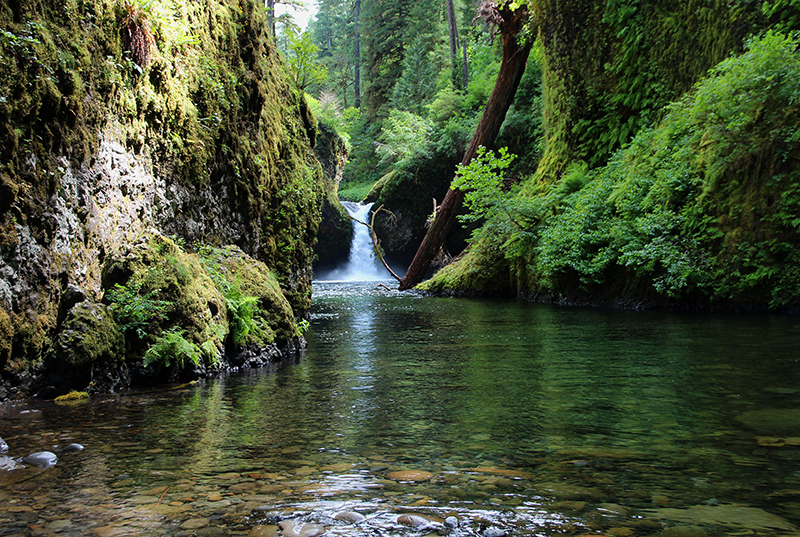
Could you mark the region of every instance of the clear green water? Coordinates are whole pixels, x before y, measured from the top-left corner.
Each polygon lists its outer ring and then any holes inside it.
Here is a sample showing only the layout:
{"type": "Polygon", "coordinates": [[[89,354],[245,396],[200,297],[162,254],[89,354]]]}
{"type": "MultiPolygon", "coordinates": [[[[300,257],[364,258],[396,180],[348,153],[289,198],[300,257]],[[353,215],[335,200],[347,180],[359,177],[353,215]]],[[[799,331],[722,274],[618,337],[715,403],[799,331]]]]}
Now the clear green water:
{"type": "Polygon", "coordinates": [[[87,446],[83,452],[60,454],[58,466],[44,470],[31,468],[0,474],[0,535],[244,535],[285,518],[321,524],[329,535],[482,535],[504,532],[515,535],[652,535],[672,526],[712,535],[788,535],[800,519],[800,319],[788,316],[704,315],[568,308],[522,302],[433,298],[396,292],[371,284],[317,283],[308,351],[297,363],[275,371],[259,371],[167,391],[99,397],[76,407],[38,401],[0,409],[0,433],[16,456],[77,442],[87,446]],[[459,519],[454,529],[432,519],[427,527],[410,527],[398,521],[400,512],[459,519]],[[388,474],[402,470],[427,471],[433,476],[424,482],[397,481],[388,474]],[[333,519],[341,511],[358,511],[368,518],[356,526],[333,519]]]}

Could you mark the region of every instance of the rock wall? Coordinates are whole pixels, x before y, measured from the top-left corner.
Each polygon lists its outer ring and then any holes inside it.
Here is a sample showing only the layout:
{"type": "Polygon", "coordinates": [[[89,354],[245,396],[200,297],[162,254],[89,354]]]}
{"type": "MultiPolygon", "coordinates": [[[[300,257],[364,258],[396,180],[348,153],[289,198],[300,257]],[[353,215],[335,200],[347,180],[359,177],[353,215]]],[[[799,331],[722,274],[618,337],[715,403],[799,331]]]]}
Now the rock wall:
{"type": "Polygon", "coordinates": [[[259,1],[117,2],[94,0],[66,4],[52,0],[0,5],[0,169],[0,372],[8,396],[18,396],[36,389],[36,379],[44,379],[59,331],[70,309],[80,302],[106,303],[109,286],[102,277],[104,263],[146,233],[172,237],[187,252],[207,245],[235,245],[274,273],[296,317],[303,317],[310,304],[313,250],[322,196],[321,169],[312,151],[317,127],[301,93],[291,85],[266,30],[264,7],[259,1]]]}
{"type": "Polygon", "coordinates": [[[323,200],[320,225],[318,230],[314,268],[316,272],[323,272],[334,268],[343,262],[347,261],[353,236],[353,228],[347,212],[338,199],[338,189],[349,154],[346,142],[333,129],[324,123],[319,123],[319,127],[315,152],[322,166],[325,189],[325,196],[323,200]]]}

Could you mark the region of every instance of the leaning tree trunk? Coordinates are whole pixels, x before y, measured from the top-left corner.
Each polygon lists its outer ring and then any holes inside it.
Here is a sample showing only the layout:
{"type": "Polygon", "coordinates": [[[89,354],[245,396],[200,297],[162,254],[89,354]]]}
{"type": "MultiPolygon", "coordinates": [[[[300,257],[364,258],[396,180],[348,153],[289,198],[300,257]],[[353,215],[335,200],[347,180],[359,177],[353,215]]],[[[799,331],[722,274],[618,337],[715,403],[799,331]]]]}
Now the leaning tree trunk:
{"type": "MultiPolygon", "coordinates": [[[[494,89],[485,107],[482,117],[462,160],[462,165],[467,165],[475,157],[479,146],[491,147],[496,139],[524,72],[530,49],[530,43],[518,44],[517,36],[527,17],[527,11],[523,8],[512,11],[507,7],[510,2],[506,2],[502,9],[495,8],[489,15],[490,20],[497,23],[503,39],[503,58],[494,89]]],[[[399,286],[400,290],[410,289],[421,282],[449,232],[464,199],[464,191],[451,189],[447,193],[438,210],[434,221],[429,228],[399,286]]]]}

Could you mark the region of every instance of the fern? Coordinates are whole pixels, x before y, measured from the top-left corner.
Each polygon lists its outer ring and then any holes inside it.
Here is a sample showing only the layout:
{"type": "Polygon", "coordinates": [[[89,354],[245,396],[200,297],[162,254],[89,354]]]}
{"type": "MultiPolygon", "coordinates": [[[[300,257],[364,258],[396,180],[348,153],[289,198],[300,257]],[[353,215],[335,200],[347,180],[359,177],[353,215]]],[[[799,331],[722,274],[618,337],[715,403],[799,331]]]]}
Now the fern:
{"type": "Polygon", "coordinates": [[[196,344],[192,343],[185,339],[183,330],[173,328],[163,333],[144,355],[144,366],[159,365],[165,367],[169,367],[173,365],[179,367],[183,367],[187,360],[198,366],[201,354],[201,350],[196,344]]]}

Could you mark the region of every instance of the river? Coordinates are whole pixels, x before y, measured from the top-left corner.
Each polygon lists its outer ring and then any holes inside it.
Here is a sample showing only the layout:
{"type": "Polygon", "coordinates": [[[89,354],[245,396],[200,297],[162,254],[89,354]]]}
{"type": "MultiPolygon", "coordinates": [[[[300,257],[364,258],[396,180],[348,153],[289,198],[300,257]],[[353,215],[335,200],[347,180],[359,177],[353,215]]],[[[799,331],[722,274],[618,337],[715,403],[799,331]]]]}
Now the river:
{"type": "Polygon", "coordinates": [[[12,457],[80,442],[83,452],[59,454],[58,465],[47,469],[28,468],[0,474],[0,535],[143,535],[275,535],[283,521],[285,535],[466,535],[578,535],[687,537],[796,534],[800,518],[800,320],[792,316],[680,314],[563,307],[510,300],[435,298],[393,291],[392,283],[316,283],[308,350],[294,364],[152,392],[96,396],[77,406],[32,400],[0,407],[0,436],[10,444],[12,457]]]}

